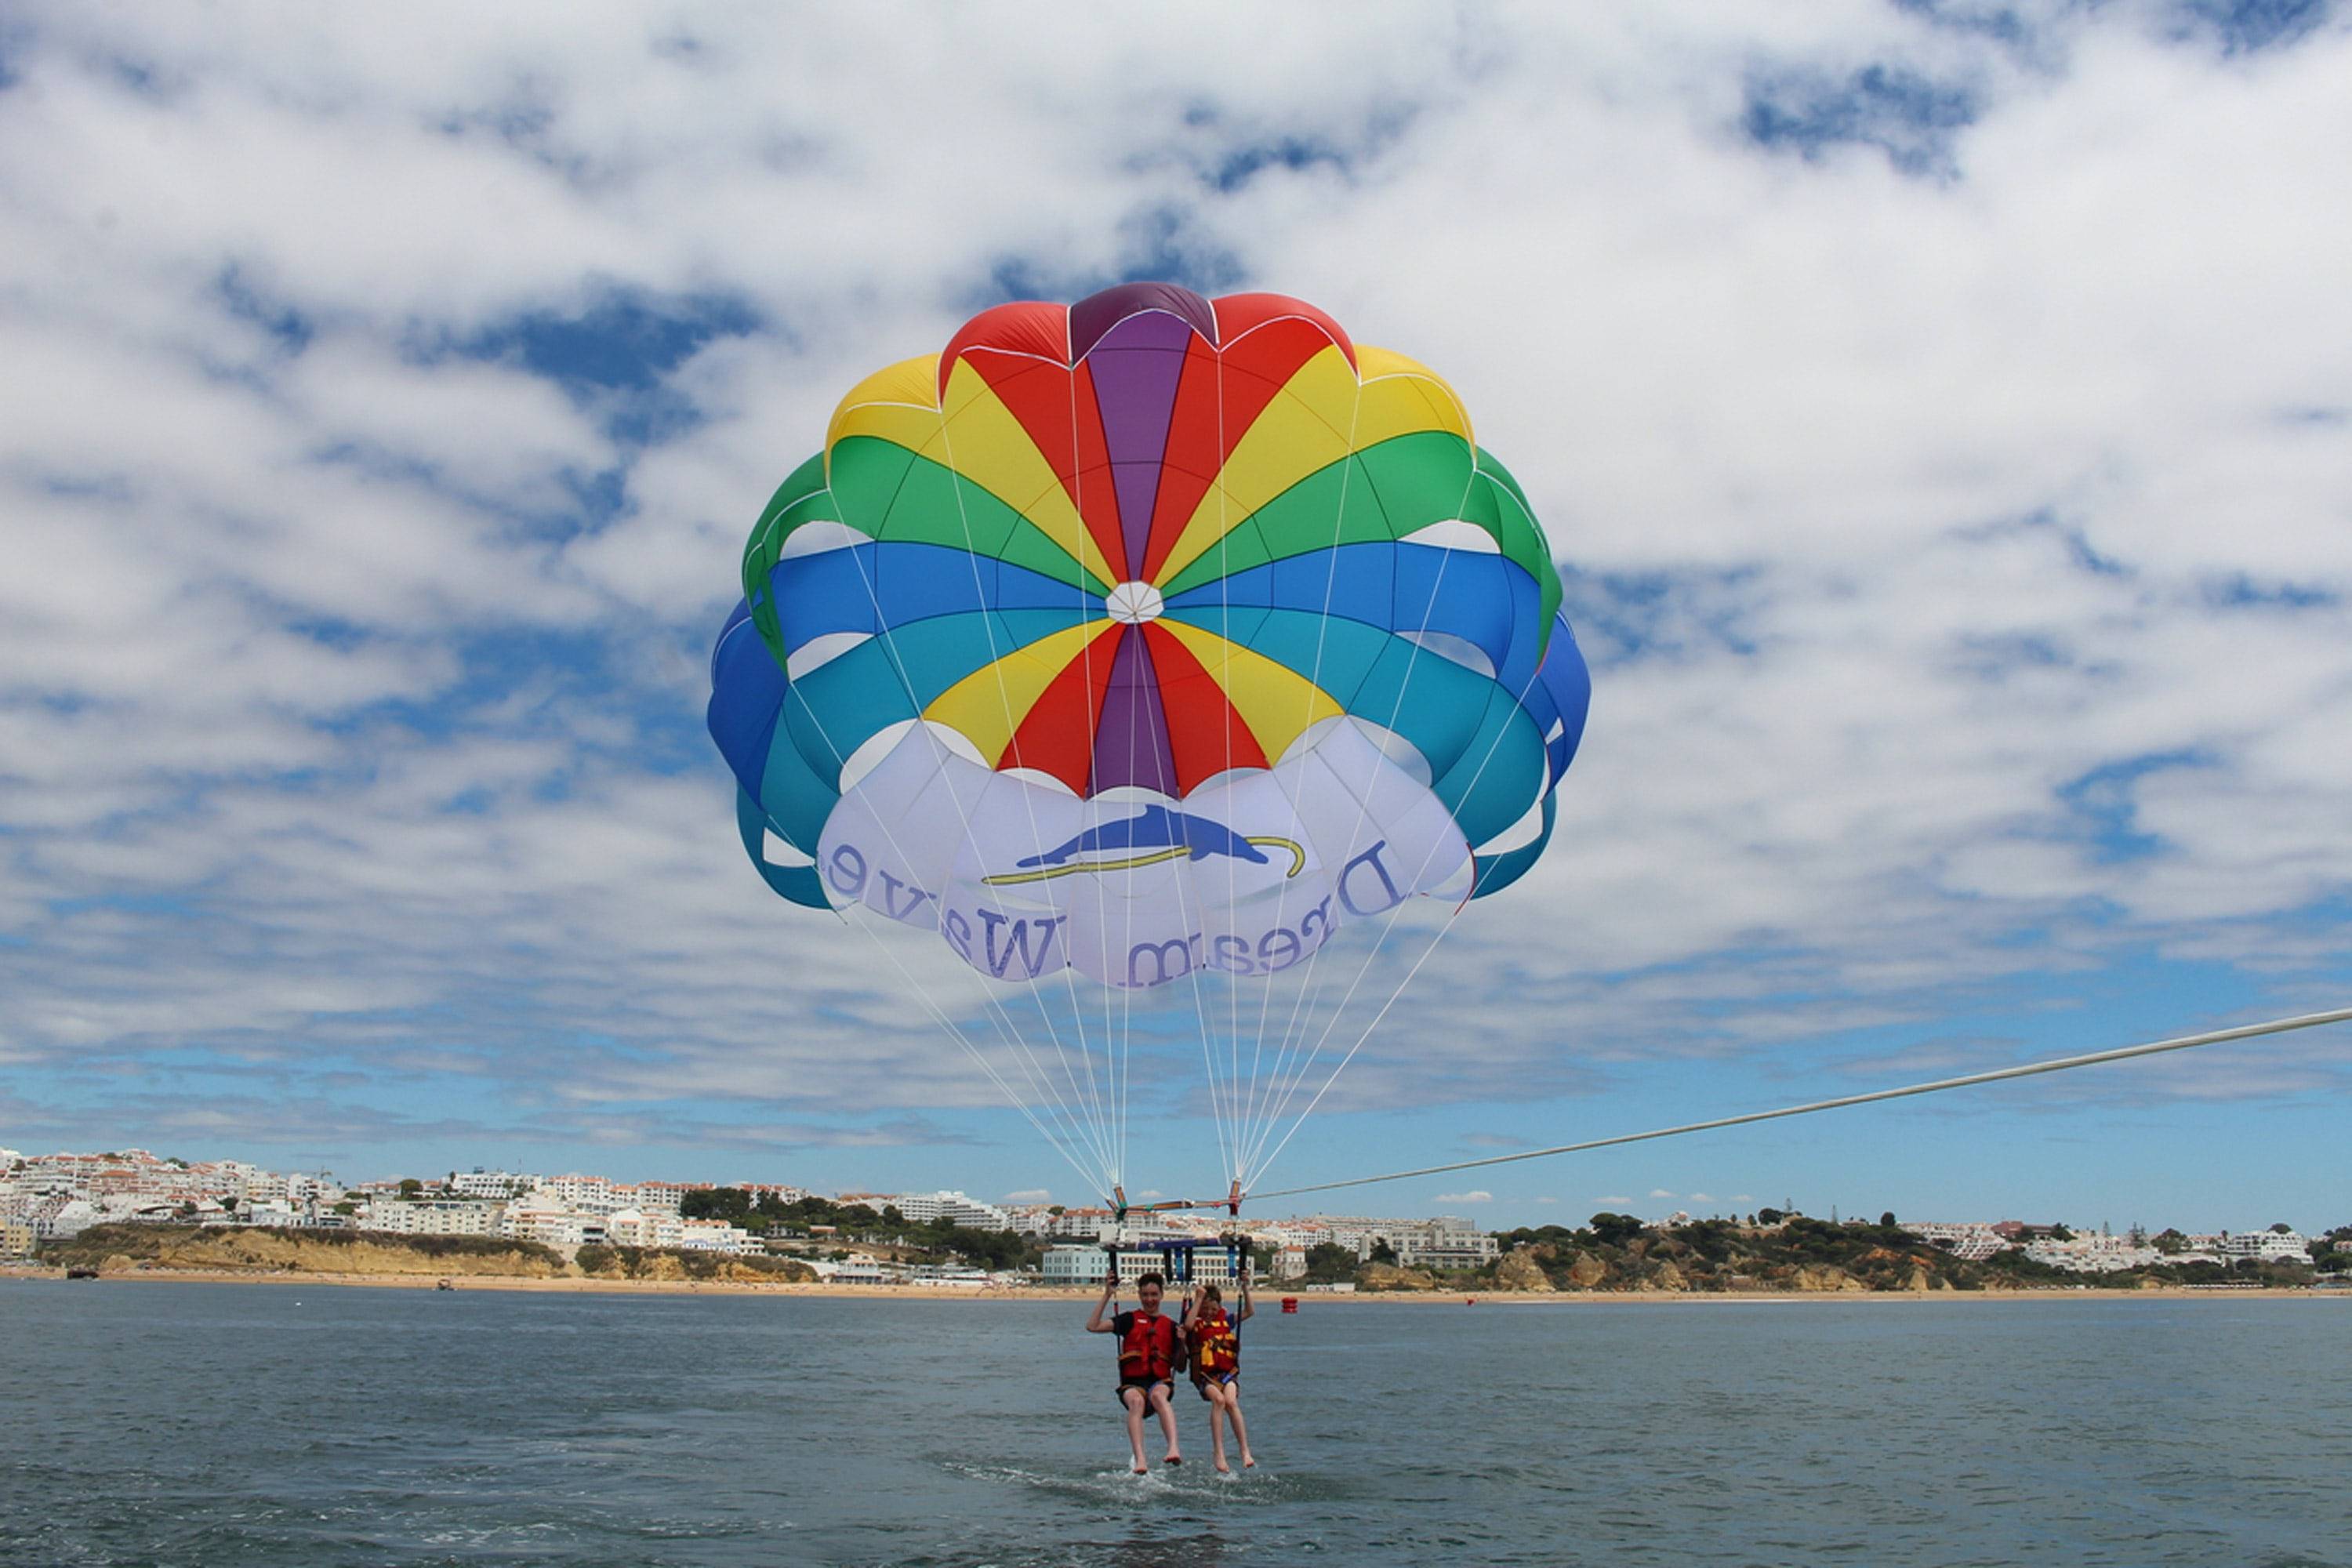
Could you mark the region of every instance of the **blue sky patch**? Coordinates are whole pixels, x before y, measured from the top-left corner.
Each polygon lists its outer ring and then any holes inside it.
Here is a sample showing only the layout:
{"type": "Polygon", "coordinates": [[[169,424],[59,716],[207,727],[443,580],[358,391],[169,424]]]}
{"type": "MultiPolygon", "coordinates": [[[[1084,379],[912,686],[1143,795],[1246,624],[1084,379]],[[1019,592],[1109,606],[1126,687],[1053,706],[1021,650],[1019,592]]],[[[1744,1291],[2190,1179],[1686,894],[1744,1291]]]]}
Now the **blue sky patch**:
{"type": "Polygon", "coordinates": [[[2186,34],[2211,38],[2228,54],[2236,55],[2289,47],[2304,39],[2331,17],[2332,0],[2181,0],[2179,6],[2186,34]]]}
{"type": "Polygon", "coordinates": [[[1902,67],[1873,64],[1835,80],[1802,71],[1756,77],[1748,81],[1740,128],[1748,140],[1769,151],[1792,153],[1812,162],[1839,146],[1866,146],[1881,150],[1896,169],[1912,175],[1957,176],[1953,148],[1958,132],[1974,122],[1980,108],[1976,95],[1967,89],[1939,82],[1902,67]]]}

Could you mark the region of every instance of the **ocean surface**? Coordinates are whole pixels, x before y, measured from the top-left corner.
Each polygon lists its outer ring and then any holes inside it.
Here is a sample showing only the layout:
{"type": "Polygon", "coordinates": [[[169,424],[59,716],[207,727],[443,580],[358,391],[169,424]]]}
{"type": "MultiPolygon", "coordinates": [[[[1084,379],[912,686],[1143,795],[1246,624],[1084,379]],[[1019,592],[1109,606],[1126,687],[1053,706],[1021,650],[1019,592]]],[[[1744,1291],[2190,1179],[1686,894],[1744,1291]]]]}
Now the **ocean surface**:
{"type": "Polygon", "coordinates": [[[1307,1303],[1289,1318],[1266,1306],[1244,1333],[1245,1401],[1261,1468],[1233,1481],[1211,1474],[1202,1405],[1180,1387],[1185,1466],[1138,1479],[1126,1472],[1108,1339],[1083,1335],[1084,1305],[418,1291],[302,1285],[0,1280],[0,1563],[245,1568],[377,1564],[1001,1564],[1007,1568],[1234,1568],[1259,1564],[1776,1564],[2352,1565],[2352,1300],[1892,1302],[1561,1306],[1307,1303]]]}

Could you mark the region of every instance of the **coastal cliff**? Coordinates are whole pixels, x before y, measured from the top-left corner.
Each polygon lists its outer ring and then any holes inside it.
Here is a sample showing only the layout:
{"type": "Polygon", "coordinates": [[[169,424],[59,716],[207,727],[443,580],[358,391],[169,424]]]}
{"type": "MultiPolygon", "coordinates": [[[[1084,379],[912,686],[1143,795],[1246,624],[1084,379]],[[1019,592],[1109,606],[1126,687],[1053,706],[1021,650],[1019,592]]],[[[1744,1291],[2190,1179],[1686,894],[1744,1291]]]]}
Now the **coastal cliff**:
{"type": "Polygon", "coordinates": [[[544,1245],[499,1237],[412,1236],[373,1232],[124,1224],[96,1226],[41,1248],[41,1260],[64,1268],[97,1269],[101,1275],[149,1271],[524,1279],[592,1279],[662,1282],[809,1283],[817,1277],[804,1263],[786,1258],[607,1247],[581,1247],[575,1258],[544,1245]]]}
{"type": "Polygon", "coordinates": [[[143,1268],[267,1273],[290,1272],[380,1276],[423,1275],[548,1279],[572,1273],[568,1258],[540,1244],[496,1237],[408,1236],[370,1232],[123,1224],[95,1226],[41,1248],[42,1261],[113,1274],[143,1268]]]}
{"type": "Polygon", "coordinates": [[[1927,1293],[2002,1287],[2019,1283],[1983,1265],[1965,1263],[1892,1226],[1827,1225],[1800,1216],[1769,1226],[1705,1220],[1669,1228],[1654,1228],[1628,1216],[1602,1215],[1586,1227],[1549,1226],[1504,1236],[1506,1250],[1483,1276],[1367,1264],[1357,1275],[1358,1289],[1375,1292],[1477,1288],[1508,1293],[1619,1293],[1656,1296],[1768,1291],[1818,1295],[1882,1292],[1927,1293]]]}

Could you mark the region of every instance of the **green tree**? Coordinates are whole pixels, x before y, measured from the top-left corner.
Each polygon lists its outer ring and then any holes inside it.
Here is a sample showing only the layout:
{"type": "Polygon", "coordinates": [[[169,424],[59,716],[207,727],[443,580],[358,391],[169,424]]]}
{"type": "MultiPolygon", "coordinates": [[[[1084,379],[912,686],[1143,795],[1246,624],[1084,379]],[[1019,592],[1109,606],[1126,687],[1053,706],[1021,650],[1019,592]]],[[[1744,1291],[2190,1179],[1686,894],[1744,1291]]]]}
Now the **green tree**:
{"type": "Polygon", "coordinates": [[[1790,1216],[1787,1212],[1778,1208],[1767,1206],[1757,1210],[1754,1218],[1759,1225],[1764,1226],[1777,1226],[1784,1223],[1790,1216]]]}
{"type": "Polygon", "coordinates": [[[1398,1262],[1398,1255],[1394,1248],[1385,1237],[1376,1237],[1367,1257],[1369,1261],[1374,1263],[1393,1266],[1398,1262]]]}
{"type": "Polygon", "coordinates": [[[1352,1280],[1357,1270],[1358,1261],[1355,1254],[1347,1247],[1332,1243],[1318,1243],[1307,1250],[1305,1279],[1308,1283],[1336,1283],[1352,1280]]]}
{"type": "Polygon", "coordinates": [[[1589,1226],[1602,1244],[1621,1247],[1638,1238],[1646,1227],[1643,1221],[1633,1215],[1604,1211],[1591,1215],[1589,1226]]]}
{"type": "Polygon", "coordinates": [[[751,1206],[751,1195],[740,1187],[715,1187],[690,1191],[683,1194],[680,1201],[681,1217],[695,1219],[719,1219],[737,1224],[749,1214],[751,1206]]]}
{"type": "Polygon", "coordinates": [[[418,1198],[423,1191],[423,1184],[420,1180],[414,1178],[403,1178],[398,1184],[398,1194],[403,1201],[413,1201],[418,1198]]]}
{"type": "Polygon", "coordinates": [[[1894,1211],[1888,1210],[1882,1213],[1878,1223],[1882,1227],[1890,1229],[1895,1227],[1896,1224],[1896,1218],[1894,1211]]]}

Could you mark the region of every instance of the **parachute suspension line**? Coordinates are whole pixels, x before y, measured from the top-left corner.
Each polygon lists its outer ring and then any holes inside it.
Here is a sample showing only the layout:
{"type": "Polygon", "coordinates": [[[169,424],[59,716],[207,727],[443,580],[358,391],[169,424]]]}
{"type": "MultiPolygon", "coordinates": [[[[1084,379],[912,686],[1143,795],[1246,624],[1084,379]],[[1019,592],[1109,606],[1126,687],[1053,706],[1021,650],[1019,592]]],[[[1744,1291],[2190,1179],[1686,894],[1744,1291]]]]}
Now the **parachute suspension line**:
{"type": "MultiPolygon", "coordinates": [[[[1108,1171],[1113,1163],[1108,1148],[1108,1119],[1086,1034],[1084,1010],[1078,1005],[1075,984],[1066,963],[1064,973],[1072,1005],[1072,1020],[1078,1036],[1078,1048],[1087,1071],[1087,1090],[1081,1090],[1056,1028],[1034,984],[1025,986],[1075,1096],[1088,1106],[1090,1127],[1108,1171]]],[[[977,603],[987,604],[988,593],[980,573],[978,550],[964,500],[961,471],[957,463],[943,397],[939,413],[939,434],[963,535],[977,603]]],[[[1006,651],[998,647],[994,616],[983,614],[982,618],[1000,700],[1010,717],[1012,707],[1002,662],[1006,651]]],[[[1026,790],[1020,792],[1034,839],[1037,838],[1034,800],[1026,790]]],[[[1061,932],[1066,950],[1068,942],[1066,921],[1061,932]]],[[[1083,584],[1076,589],[1083,605],[1083,584]]],[[[969,814],[964,824],[969,837],[969,814]]]]}
{"type": "Polygon", "coordinates": [[[960,1045],[1004,1097],[1085,1181],[1092,1184],[1100,1178],[1083,1166],[1062,1138],[1050,1131],[941,1006],[938,1005],[870,924],[863,920],[849,921],[845,916],[845,922],[856,925],[888,959],[935,1020],[960,1045]]]}
{"type": "MultiPolygon", "coordinates": [[[[1106,1137],[1111,1152],[1107,1184],[1109,1193],[1122,1192],[1128,1152],[1128,1092],[1131,1076],[1131,1004],[1126,1008],[1119,1027],[1114,1028],[1112,987],[1102,988],[1102,1050],[1107,1088],[1106,1137]]],[[[1066,378],[1070,450],[1075,453],[1084,448],[1076,375],[1066,378]]],[[[1079,650],[1089,694],[1095,689],[1096,641],[1090,637],[1079,650]]],[[[1108,950],[1108,913],[1103,900],[1096,900],[1098,947],[1108,950]]],[[[1082,520],[1087,515],[1084,496],[1086,472],[1080,468],[1073,473],[1073,501],[1082,520]]],[[[1066,971],[1075,1012],[1077,1004],[1075,978],[1066,971]]],[[[1074,586],[1081,609],[1084,605],[1085,591],[1082,584],[1074,586]]],[[[1069,314],[1063,312],[1066,355],[1069,314]]]]}
{"type": "MultiPolygon", "coordinates": [[[[1362,385],[1360,372],[1355,380],[1339,488],[1331,519],[1331,544],[1328,550],[1325,596],[1318,619],[1316,650],[1309,679],[1311,688],[1320,690],[1336,585],[1339,549],[1343,540],[1350,485],[1358,464],[1357,441],[1360,425],[1362,385]]],[[[1263,1073],[1253,1066],[1254,1094],[1247,1119],[1255,1127],[1264,1105],[1270,1102],[1273,1084],[1280,1079],[1295,1037],[1304,1037],[1299,1026],[1301,1007],[1307,1004],[1311,979],[1314,1002],[1319,1004],[1326,977],[1321,963],[1309,963],[1302,967],[1315,972],[1312,976],[1300,974],[1271,1073],[1263,1073]]],[[[1262,1057],[1265,1031],[1265,1003],[1271,1000],[1271,987],[1263,1001],[1257,1049],[1262,1057]]],[[[1360,818],[1349,839],[1360,828],[1365,808],[1360,800],[1360,818]]],[[[1352,724],[1352,719],[1343,714],[1340,722],[1352,724]]],[[[1234,1173],[1245,1179],[1246,1170],[1234,1173]]]]}
{"type": "MultiPolygon", "coordinates": [[[[1259,1134],[1249,1154],[1253,1162],[1290,1103],[1298,1087],[1303,1084],[1357,991],[1402,915],[1402,903],[1390,910],[1388,919],[1314,1045],[1296,1067],[1296,1075],[1286,1085],[1279,1101],[1265,1118],[1265,1131],[1259,1134]]],[[[1412,676],[1427,638],[1429,626],[1454,552],[1449,548],[1441,557],[1424,603],[1423,615],[1404,665],[1405,668],[1383,729],[1392,734],[1405,700],[1410,692],[1412,676]]],[[[1342,473],[1342,509],[1339,518],[1335,520],[1333,563],[1327,577],[1327,595],[1323,618],[1318,627],[1318,669],[1319,674],[1322,637],[1328,627],[1330,603],[1336,574],[1338,535],[1344,525],[1344,495],[1348,474],[1342,473]]],[[[1465,437],[1467,469],[1465,484],[1454,511],[1456,518],[1462,514],[1479,479],[1476,443],[1465,437]]],[[[1473,795],[1507,728],[1507,723],[1492,737],[1468,787],[1462,793],[1465,799],[1473,795]]],[[[1339,1073],[1348,1064],[1370,1035],[1370,1026],[1343,1057],[1308,1106],[1309,1111],[1319,1101],[1339,1073]]],[[[1417,973],[1428,955],[1427,952],[1414,963],[1378,1011],[1373,1021],[1374,1026],[1385,1016],[1398,996],[1417,973]]],[[[1351,844],[1369,817],[1369,793],[1359,795],[1360,810],[1358,820],[1349,837],[1351,844]]],[[[1474,847],[1465,840],[1465,854],[1470,858],[1471,890],[1475,892],[1476,869],[1474,847]]],[[[1540,668],[1540,660],[1517,698],[1523,703],[1528,691],[1534,684],[1540,668]]],[[[1458,907],[1432,943],[1431,952],[1460,912],[1458,907]]],[[[1352,415],[1349,447],[1353,453],[1355,418],[1352,415]]],[[[1358,381],[1357,407],[1360,409],[1361,384],[1358,381]]],[[[1270,1157],[1259,1166],[1258,1173],[1272,1161],[1270,1157]]],[[[1492,713],[1493,704],[1490,699],[1486,711],[1492,713]]],[[[1286,1030],[1286,1047],[1290,1043],[1286,1030]]],[[[1320,1001],[1319,984],[1316,1000],[1320,1001]]],[[[1465,892],[1465,905],[1470,893],[1465,892]]]]}
{"type": "MultiPolygon", "coordinates": [[[[1370,1021],[1349,1047],[1278,1143],[1263,1160],[1256,1161],[1254,1174],[1261,1175],[1271,1166],[1321,1101],[1340,1073],[1352,1060],[1426,963],[1454,929],[1468,901],[1466,894],[1462,904],[1452,910],[1432,937],[1430,943],[1410,967],[1403,978],[1391,993],[1370,1021]]],[[[1465,796],[1475,791],[1500,742],[1503,731],[1497,731],[1482,757],[1465,793],[1465,796]]],[[[1359,983],[1392,931],[1401,910],[1401,905],[1381,931],[1356,979],[1359,983]]],[[[1267,1122],[1268,1136],[1286,1110],[1298,1084],[1304,1084],[1306,1073],[1303,1068],[1298,1079],[1267,1122]]],[[[1539,665],[1518,693],[1517,700],[1523,703],[1528,690],[1531,689],[1540,672],[1539,665]]],[[[1324,1038],[1328,1038],[1346,1007],[1346,997],[1326,1028],[1324,1038]]],[[[1318,1038],[1315,1050],[1319,1053],[1325,1041],[1318,1038]]],[[[1351,983],[1349,994],[1352,996],[1356,983],[1351,983]]]]}
{"type": "MultiPolygon", "coordinates": [[[[1230,1185],[1237,1189],[1241,1174],[1239,1150],[1245,1125],[1242,1116],[1244,1100],[1241,1058],[1241,994],[1229,976],[1226,985],[1229,1091],[1233,1118],[1235,1157],[1227,1173],[1230,1185]]],[[[1220,475],[1216,489],[1219,513],[1216,543],[1222,634],[1232,629],[1231,573],[1232,498],[1220,475]]],[[[1226,407],[1227,366],[1223,350],[1215,357],[1216,374],[1218,453],[1224,454],[1232,450],[1226,407]]],[[[1239,860],[1229,858],[1225,861],[1228,881],[1227,909],[1236,901],[1239,860]]],[[[1224,725],[1225,769],[1230,773],[1235,766],[1233,724],[1224,725]]],[[[1263,1016],[1254,1044],[1263,1047],[1263,1016]]],[[[1255,1064],[1249,1085],[1255,1087],[1255,1064]]]]}
{"type": "Polygon", "coordinates": [[[2020,1079],[2350,1021],[2352,1006],[2143,1044],[2045,1060],[2004,1068],[1685,1124],[1500,1155],[1247,1194],[1261,1199],[1293,1196],[1569,1154],[2020,1079]]]}
{"type": "MultiPolygon", "coordinates": [[[[1403,915],[1406,906],[1402,902],[1386,914],[1358,970],[1323,1023],[1312,1047],[1295,1056],[1292,1070],[1282,1082],[1257,1125],[1250,1150],[1247,1177],[1262,1175],[1289,1139],[1287,1133],[1271,1154],[1260,1155],[1305,1086],[1318,1059],[1345,1017],[1359,989],[1403,915]]],[[[1331,1069],[1291,1130],[1293,1134],[1402,994],[1460,913],[1459,907],[1449,912],[1429,944],[1386,996],[1373,1016],[1331,1069]]]]}
{"type": "MultiPolygon", "coordinates": [[[[1223,1095],[1213,1110],[1221,1128],[1221,1139],[1230,1151],[1223,1171],[1229,1184],[1239,1182],[1244,1098],[1240,1041],[1241,993],[1229,977],[1225,986],[1225,1081],[1223,1095]]],[[[1215,544],[1218,564],[1217,577],[1223,633],[1231,630],[1230,542],[1233,521],[1231,511],[1232,498],[1220,474],[1214,486],[1219,511],[1215,544]]],[[[1225,399],[1227,367],[1222,352],[1215,358],[1217,451],[1229,452],[1225,399]]],[[[1227,857],[1224,867],[1228,880],[1226,909],[1231,910],[1237,897],[1239,860],[1227,857]]],[[[1224,769],[1229,773],[1235,765],[1231,723],[1224,727],[1224,769]]]]}
{"type": "MultiPolygon", "coordinates": [[[[1097,1159],[1108,1168],[1108,1158],[1100,1140],[1087,1131],[1086,1121],[1069,1107],[1040,1060],[1021,1036],[1003,1004],[982,984],[982,1002],[1000,1037],[1010,1050],[1032,1092],[1043,1105],[1048,1099],[1060,1114],[1056,1124],[1068,1123],[1073,1146],[1085,1145],[1096,1148],[1097,1159]]],[[[861,563],[859,575],[874,609],[877,626],[883,626],[882,638],[911,708],[916,700],[886,616],[881,608],[876,585],[861,563]]],[[[802,699],[801,709],[808,716],[836,759],[846,762],[846,754],[813,708],[802,699]]],[[[893,852],[903,861],[909,860],[890,825],[877,815],[877,820],[893,852]]],[[[957,791],[950,785],[947,792],[969,837],[971,816],[957,791]]],[[[916,985],[927,1005],[937,1006],[925,989],[908,973],[909,984],[916,985]]],[[[1062,1065],[1075,1098],[1078,1089],[1065,1058],[1062,1065]]],[[[881,937],[869,930],[868,934],[879,943],[881,937]]],[[[908,973],[900,965],[902,975],[908,973]]]]}

